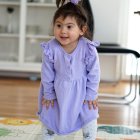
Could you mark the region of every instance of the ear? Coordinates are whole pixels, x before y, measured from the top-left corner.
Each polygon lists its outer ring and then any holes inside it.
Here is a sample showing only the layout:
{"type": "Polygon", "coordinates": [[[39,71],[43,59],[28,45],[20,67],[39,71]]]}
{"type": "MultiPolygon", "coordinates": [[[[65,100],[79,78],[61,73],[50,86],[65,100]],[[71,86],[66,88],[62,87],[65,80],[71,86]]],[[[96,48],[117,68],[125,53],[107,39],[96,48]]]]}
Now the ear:
{"type": "Polygon", "coordinates": [[[83,26],[81,31],[80,35],[83,36],[87,30],[87,26],[83,26]]]}

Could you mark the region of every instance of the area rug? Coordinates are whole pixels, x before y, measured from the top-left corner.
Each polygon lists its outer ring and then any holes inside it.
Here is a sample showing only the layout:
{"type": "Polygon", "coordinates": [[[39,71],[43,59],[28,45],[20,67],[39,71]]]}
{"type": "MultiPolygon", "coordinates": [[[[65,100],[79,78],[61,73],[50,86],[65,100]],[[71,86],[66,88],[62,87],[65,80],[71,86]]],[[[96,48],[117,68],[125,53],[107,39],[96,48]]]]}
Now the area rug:
{"type": "MultiPolygon", "coordinates": [[[[41,140],[41,124],[38,120],[28,119],[10,118],[0,118],[0,140],[41,140]]],[[[132,127],[133,126],[115,125],[111,125],[101,124],[98,126],[98,130],[97,139],[95,140],[140,140],[140,128],[132,127]]],[[[80,131],[70,134],[72,135],[64,136],[56,136],[55,140],[82,140],[82,134],[81,129],[80,131]]]]}

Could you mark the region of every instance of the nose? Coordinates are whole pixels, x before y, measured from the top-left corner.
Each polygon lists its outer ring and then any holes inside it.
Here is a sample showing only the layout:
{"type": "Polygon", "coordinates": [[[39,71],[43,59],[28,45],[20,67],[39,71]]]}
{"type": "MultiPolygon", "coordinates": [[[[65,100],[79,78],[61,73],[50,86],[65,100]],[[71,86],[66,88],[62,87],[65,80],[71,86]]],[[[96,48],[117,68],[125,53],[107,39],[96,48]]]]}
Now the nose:
{"type": "Polygon", "coordinates": [[[61,31],[61,33],[64,33],[62,34],[66,33],[66,29],[65,26],[62,26],[61,31]]]}

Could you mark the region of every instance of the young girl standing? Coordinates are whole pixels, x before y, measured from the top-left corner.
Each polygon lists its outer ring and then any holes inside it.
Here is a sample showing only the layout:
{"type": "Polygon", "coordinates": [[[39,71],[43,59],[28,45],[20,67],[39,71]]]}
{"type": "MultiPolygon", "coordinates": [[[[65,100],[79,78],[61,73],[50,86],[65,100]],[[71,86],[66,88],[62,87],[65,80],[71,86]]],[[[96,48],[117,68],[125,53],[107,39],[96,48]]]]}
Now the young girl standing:
{"type": "Polygon", "coordinates": [[[65,135],[78,130],[82,128],[83,132],[83,140],[96,140],[97,125],[98,111],[97,101],[98,93],[97,95],[100,78],[100,74],[99,61],[97,52],[96,47],[99,43],[91,41],[84,37],[87,31],[87,17],[82,7],[72,1],[61,6],[56,12],[54,16],[53,22],[54,28],[53,26],[54,34],[55,38],[47,42],[40,43],[43,49],[43,54],[41,76],[41,82],[39,98],[39,117],[44,126],[43,131],[43,140],[54,140],[54,134],[65,135]]]}

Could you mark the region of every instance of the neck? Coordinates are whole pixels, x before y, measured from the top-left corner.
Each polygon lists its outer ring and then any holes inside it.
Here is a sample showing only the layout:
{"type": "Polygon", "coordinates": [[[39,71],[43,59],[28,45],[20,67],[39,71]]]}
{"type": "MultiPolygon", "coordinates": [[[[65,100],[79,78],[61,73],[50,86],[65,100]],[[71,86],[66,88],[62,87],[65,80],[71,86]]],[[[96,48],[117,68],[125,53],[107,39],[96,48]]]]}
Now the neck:
{"type": "Polygon", "coordinates": [[[65,51],[70,54],[71,53],[76,49],[78,42],[78,41],[70,45],[62,46],[65,51]]]}

